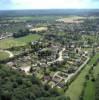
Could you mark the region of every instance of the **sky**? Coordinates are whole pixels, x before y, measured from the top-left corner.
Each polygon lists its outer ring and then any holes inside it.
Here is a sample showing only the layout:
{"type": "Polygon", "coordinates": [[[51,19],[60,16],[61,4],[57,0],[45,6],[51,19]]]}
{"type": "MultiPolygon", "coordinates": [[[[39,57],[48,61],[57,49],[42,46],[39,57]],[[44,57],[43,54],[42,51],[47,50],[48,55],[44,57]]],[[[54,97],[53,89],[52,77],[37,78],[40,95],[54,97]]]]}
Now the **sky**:
{"type": "Polygon", "coordinates": [[[94,9],[92,8],[97,9],[99,8],[99,0],[0,0],[0,10],[7,10],[22,9],[91,9],[89,8],[94,9]]]}

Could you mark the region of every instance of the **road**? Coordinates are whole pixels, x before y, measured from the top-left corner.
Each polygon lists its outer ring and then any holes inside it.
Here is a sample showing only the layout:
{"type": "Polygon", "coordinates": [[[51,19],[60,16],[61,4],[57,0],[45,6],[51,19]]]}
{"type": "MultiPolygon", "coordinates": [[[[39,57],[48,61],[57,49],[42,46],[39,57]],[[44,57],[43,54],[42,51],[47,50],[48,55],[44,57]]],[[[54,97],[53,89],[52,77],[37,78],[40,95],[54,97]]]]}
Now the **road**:
{"type": "Polygon", "coordinates": [[[12,37],[12,33],[11,35],[3,36],[5,37],[0,37],[0,40],[10,37],[12,37]]]}
{"type": "Polygon", "coordinates": [[[56,60],[49,62],[47,62],[48,65],[52,64],[59,61],[59,62],[63,61],[63,53],[65,50],[65,48],[64,48],[59,52],[59,56],[56,60]]]}
{"type": "Polygon", "coordinates": [[[67,83],[72,77],[77,75],[83,68],[87,63],[88,62],[90,58],[88,57],[87,56],[87,60],[80,66],[76,72],[69,75],[68,76],[65,80],[65,83],[67,83]]]}
{"type": "MultiPolygon", "coordinates": [[[[62,57],[64,50],[65,52],[65,48],[64,48],[59,52],[59,56],[56,60],[49,62],[46,63],[49,64],[49,65],[58,61],[62,61],[63,59],[63,55],[62,57]]],[[[27,67],[21,67],[21,70],[24,70],[27,75],[29,75],[30,66],[25,66],[27,67]]],[[[9,55],[12,56],[11,53],[11,52],[6,51],[11,54],[9,55]]],[[[39,61],[40,65],[44,64],[45,63],[40,63],[39,61]]],[[[57,71],[57,73],[58,73],[58,72],[57,71]]]]}
{"type": "MultiPolygon", "coordinates": [[[[75,73],[69,74],[68,73],[68,77],[65,79],[65,83],[67,83],[69,81],[80,72],[87,63],[88,62],[90,58],[88,56],[87,59],[78,69],[75,73]]],[[[54,74],[53,78],[60,72],[58,71],[54,74]]],[[[61,81],[60,81],[56,84],[58,85],[61,81]]],[[[54,87],[53,85],[52,88],[54,87]]],[[[55,84],[55,86],[56,86],[56,85],[55,84]]]]}

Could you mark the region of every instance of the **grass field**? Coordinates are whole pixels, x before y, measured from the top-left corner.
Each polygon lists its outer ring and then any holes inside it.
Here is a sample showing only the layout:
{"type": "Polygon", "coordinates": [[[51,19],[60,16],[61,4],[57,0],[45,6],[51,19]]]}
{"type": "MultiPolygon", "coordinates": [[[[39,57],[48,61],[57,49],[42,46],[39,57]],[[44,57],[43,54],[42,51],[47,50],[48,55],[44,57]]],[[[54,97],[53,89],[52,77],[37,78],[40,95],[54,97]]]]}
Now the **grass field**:
{"type": "Polygon", "coordinates": [[[5,52],[0,51],[0,60],[3,60],[9,57],[9,54],[5,52]]]}
{"type": "MultiPolygon", "coordinates": [[[[87,85],[85,89],[84,98],[84,100],[95,100],[95,89],[94,82],[93,82],[90,80],[88,80],[87,85]]],[[[94,69],[93,74],[96,79],[97,77],[97,76],[99,73],[99,62],[96,67],[94,69]]],[[[98,53],[97,58],[99,58],[99,54],[98,53]]]]}
{"type": "MultiPolygon", "coordinates": [[[[66,96],[70,96],[71,100],[79,100],[79,97],[82,91],[84,82],[85,82],[85,77],[87,74],[90,68],[90,67],[96,60],[99,56],[99,55],[95,55],[91,60],[85,67],[78,76],[71,84],[69,87],[69,88],[66,93],[66,96]]],[[[89,86],[88,88],[90,88],[89,86]]]]}
{"type": "Polygon", "coordinates": [[[94,75],[96,79],[97,77],[97,76],[99,73],[99,62],[97,66],[96,66],[94,70],[94,75]]]}
{"type": "Polygon", "coordinates": [[[16,38],[9,38],[1,40],[0,41],[0,49],[5,49],[13,47],[21,46],[25,45],[29,42],[37,40],[40,38],[40,35],[34,34],[30,34],[30,35],[19,38],[14,39],[16,38]]]}
{"type": "Polygon", "coordinates": [[[87,83],[87,85],[85,89],[84,98],[82,99],[87,100],[95,100],[95,91],[94,82],[93,82],[90,80],[88,80],[87,83]]]}

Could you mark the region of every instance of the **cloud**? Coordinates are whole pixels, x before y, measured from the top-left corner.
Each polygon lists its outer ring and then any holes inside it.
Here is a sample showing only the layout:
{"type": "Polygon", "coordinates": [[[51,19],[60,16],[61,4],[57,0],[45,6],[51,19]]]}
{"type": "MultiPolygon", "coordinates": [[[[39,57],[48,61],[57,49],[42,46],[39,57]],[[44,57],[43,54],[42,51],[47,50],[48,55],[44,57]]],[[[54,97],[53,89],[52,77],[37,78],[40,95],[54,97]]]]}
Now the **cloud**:
{"type": "Polygon", "coordinates": [[[82,1],[86,1],[84,0],[11,0],[11,1],[13,5],[14,6],[20,9],[21,8],[32,8],[36,9],[39,8],[37,9],[41,8],[43,9],[44,8],[79,8],[84,7],[85,3],[82,1]]]}
{"type": "Polygon", "coordinates": [[[0,9],[3,8],[7,8],[7,6],[9,10],[9,8],[12,9],[40,9],[55,8],[99,8],[98,5],[99,5],[99,1],[98,3],[99,0],[4,0],[0,0],[0,9]]]}

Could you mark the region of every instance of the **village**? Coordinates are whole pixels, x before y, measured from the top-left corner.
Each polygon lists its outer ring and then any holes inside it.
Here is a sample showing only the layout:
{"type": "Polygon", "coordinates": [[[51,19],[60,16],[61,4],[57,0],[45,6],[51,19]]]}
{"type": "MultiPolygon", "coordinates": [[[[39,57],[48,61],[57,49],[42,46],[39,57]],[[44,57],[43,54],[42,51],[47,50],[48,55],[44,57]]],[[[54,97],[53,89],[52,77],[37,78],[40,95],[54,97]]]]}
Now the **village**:
{"type": "MultiPolygon", "coordinates": [[[[33,75],[37,77],[42,83],[44,85],[48,84],[51,88],[55,87],[63,89],[68,87],[68,84],[77,76],[87,63],[89,61],[92,51],[93,50],[91,46],[94,41],[91,44],[91,40],[89,38],[89,44],[87,39],[86,41],[86,35],[85,35],[83,30],[82,30],[81,26],[85,24],[82,23],[86,23],[86,17],[69,17],[71,18],[67,18],[59,19],[54,22],[46,23],[44,26],[43,24],[39,26],[38,27],[39,22],[35,23],[30,23],[32,22],[27,23],[27,22],[24,24],[26,29],[24,30],[20,30],[17,32],[12,32],[14,33],[9,32],[9,34],[6,32],[5,34],[2,35],[1,36],[1,41],[7,38],[11,40],[12,38],[13,42],[13,45],[8,44],[8,49],[6,45],[3,49],[3,46],[1,46],[1,52],[4,52],[9,54],[9,58],[11,59],[6,61],[6,65],[13,69],[26,74],[27,75],[33,75]],[[27,37],[27,42],[24,46],[23,43],[24,41],[25,43],[25,38],[22,40],[20,38],[27,37]],[[32,36],[32,34],[35,39],[36,40],[29,40],[29,34],[31,38],[32,36]],[[22,42],[22,44],[20,41],[19,43],[18,37],[22,42]],[[19,44],[20,44],[22,45],[20,47],[19,44]],[[75,33],[78,32],[79,34],[75,33]],[[4,35],[7,34],[9,35],[4,35]],[[37,35],[36,37],[34,36],[37,35]],[[66,35],[65,33],[66,31],[66,35]],[[83,35],[82,33],[83,31],[83,35]]],[[[92,32],[89,33],[92,35],[92,32]]],[[[23,23],[21,22],[20,22],[21,24],[23,23]]],[[[10,25],[9,23],[8,27],[10,25]]],[[[98,34],[97,32],[96,36],[98,34]]],[[[5,44],[7,44],[6,41],[5,44]]],[[[98,44],[99,43],[95,44],[98,45],[98,44]]]]}
{"type": "Polygon", "coordinates": [[[45,43],[42,41],[35,41],[30,43],[32,44],[31,45],[32,53],[27,53],[26,55],[19,57],[18,58],[13,60],[9,62],[7,62],[7,65],[12,68],[21,72],[23,72],[27,75],[34,75],[39,79],[40,79],[43,84],[47,84],[53,88],[54,87],[63,88],[70,82],[72,78],[80,72],[84,66],[88,61],[89,59],[88,52],[81,49],[83,48],[79,47],[75,46],[77,45],[72,44],[68,46],[66,45],[62,45],[58,43],[45,42],[45,43]]]}

